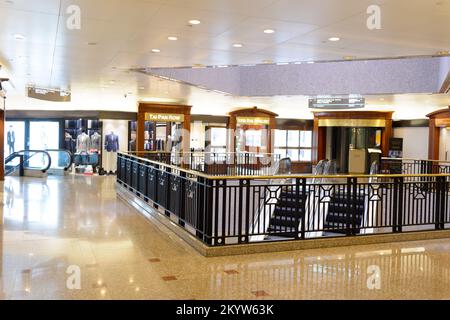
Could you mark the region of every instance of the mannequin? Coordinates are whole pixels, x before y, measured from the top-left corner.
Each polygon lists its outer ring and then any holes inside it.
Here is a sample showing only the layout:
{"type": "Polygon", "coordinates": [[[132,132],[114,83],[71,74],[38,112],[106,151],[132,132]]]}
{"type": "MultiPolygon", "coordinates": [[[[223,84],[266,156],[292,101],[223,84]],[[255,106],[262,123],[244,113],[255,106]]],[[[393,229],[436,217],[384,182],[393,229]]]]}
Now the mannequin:
{"type": "Polygon", "coordinates": [[[91,149],[95,151],[100,151],[101,149],[101,135],[96,131],[91,137],[91,149]]]}
{"type": "Polygon", "coordinates": [[[7,142],[9,149],[9,154],[11,154],[15,152],[15,133],[12,126],[10,126],[7,135],[7,142]]]}
{"type": "Polygon", "coordinates": [[[83,130],[81,134],[77,137],[77,153],[84,152],[88,152],[90,148],[90,137],[86,134],[84,130],[83,130]]]}
{"type": "Polygon", "coordinates": [[[112,131],[110,131],[110,133],[105,135],[105,141],[106,159],[105,170],[110,174],[114,174],[117,170],[117,153],[119,150],[119,137],[112,131]]]}

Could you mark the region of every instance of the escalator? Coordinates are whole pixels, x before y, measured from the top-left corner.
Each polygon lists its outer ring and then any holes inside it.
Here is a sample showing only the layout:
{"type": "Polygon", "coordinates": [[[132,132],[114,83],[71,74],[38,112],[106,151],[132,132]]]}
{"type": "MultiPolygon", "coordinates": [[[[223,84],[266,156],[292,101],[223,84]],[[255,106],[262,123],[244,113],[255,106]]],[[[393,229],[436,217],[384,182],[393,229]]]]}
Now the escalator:
{"type": "Polygon", "coordinates": [[[21,151],[15,152],[5,158],[5,175],[14,176],[22,176],[43,177],[52,174],[66,173],[72,164],[72,155],[69,151],[63,150],[23,150],[21,151]]]}

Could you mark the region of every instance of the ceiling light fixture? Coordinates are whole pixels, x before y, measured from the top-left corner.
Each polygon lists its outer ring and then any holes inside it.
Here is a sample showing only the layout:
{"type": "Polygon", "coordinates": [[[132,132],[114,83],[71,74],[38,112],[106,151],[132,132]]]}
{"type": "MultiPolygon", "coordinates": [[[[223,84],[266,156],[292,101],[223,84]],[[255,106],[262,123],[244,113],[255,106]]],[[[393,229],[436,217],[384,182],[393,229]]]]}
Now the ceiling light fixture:
{"type": "Polygon", "coordinates": [[[178,37],[174,36],[170,36],[169,35],[168,40],[173,41],[177,41],[178,39],[178,37]]]}
{"type": "Polygon", "coordinates": [[[334,42],[335,42],[342,40],[338,37],[331,37],[327,40],[334,42]]]}
{"type": "Polygon", "coordinates": [[[268,34],[272,34],[276,32],[275,31],[274,29],[266,29],[265,28],[264,33],[268,34]]]}
{"type": "Polygon", "coordinates": [[[14,37],[16,40],[24,40],[25,38],[25,36],[21,34],[15,34],[14,37]]]}
{"type": "Polygon", "coordinates": [[[194,19],[193,20],[189,20],[189,24],[192,25],[197,25],[201,23],[201,21],[194,19]]]}
{"type": "Polygon", "coordinates": [[[240,43],[237,43],[233,44],[233,47],[238,48],[242,48],[243,46],[244,45],[240,43]]]}
{"type": "Polygon", "coordinates": [[[346,60],[351,60],[355,59],[355,56],[344,56],[343,59],[346,60]]]}
{"type": "Polygon", "coordinates": [[[152,49],[151,51],[154,53],[158,53],[162,51],[159,49],[152,49]]]}

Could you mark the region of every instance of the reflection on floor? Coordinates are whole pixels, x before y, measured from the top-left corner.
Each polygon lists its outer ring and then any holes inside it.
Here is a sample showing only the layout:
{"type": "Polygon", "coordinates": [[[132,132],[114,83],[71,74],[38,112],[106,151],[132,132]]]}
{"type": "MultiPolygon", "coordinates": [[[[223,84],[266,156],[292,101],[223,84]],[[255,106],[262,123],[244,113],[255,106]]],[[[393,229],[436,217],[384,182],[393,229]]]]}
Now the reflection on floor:
{"type": "Polygon", "coordinates": [[[135,210],[116,198],[114,177],[51,177],[47,179],[8,177],[4,183],[3,204],[4,225],[0,234],[0,296],[6,299],[356,299],[401,298],[414,299],[427,298],[450,299],[450,240],[427,241],[266,254],[213,258],[204,258],[171,233],[141,217],[135,210]],[[76,290],[77,277],[80,269],[81,290],[76,290]]]}

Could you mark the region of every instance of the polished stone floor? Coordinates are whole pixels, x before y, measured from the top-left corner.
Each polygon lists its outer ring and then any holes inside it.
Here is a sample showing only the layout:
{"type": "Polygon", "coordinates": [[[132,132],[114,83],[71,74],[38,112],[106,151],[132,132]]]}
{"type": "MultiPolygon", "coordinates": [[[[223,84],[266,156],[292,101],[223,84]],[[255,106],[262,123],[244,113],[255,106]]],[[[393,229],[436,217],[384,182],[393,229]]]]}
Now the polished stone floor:
{"type": "Polygon", "coordinates": [[[211,258],[203,257],[163,227],[140,216],[135,210],[116,197],[114,177],[65,176],[46,179],[8,177],[3,184],[2,211],[4,224],[0,233],[0,296],[4,299],[404,299],[450,299],[450,239],[290,252],[211,258]]]}

